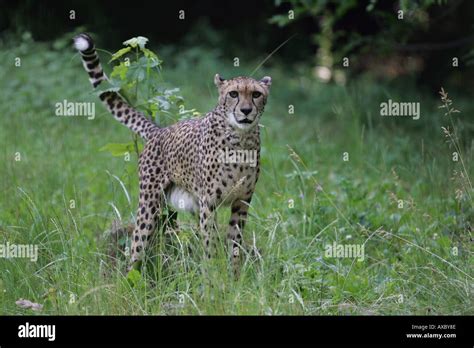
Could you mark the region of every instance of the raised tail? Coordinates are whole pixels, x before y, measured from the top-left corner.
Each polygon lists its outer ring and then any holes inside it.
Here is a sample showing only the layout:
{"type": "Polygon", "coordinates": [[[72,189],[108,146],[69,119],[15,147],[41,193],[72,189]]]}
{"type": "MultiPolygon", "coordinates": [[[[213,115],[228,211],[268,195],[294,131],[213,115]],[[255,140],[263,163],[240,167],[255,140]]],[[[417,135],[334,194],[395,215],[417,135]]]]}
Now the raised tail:
{"type": "MultiPolygon", "coordinates": [[[[145,139],[149,139],[158,128],[158,126],[145,117],[143,113],[135,109],[125,102],[123,98],[118,93],[108,91],[100,94],[100,98],[111,114],[120,122],[145,139]]],[[[74,38],[74,46],[80,53],[84,67],[89,76],[89,80],[95,89],[103,80],[108,80],[102,68],[92,39],[88,34],[82,33],[74,38]]]]}

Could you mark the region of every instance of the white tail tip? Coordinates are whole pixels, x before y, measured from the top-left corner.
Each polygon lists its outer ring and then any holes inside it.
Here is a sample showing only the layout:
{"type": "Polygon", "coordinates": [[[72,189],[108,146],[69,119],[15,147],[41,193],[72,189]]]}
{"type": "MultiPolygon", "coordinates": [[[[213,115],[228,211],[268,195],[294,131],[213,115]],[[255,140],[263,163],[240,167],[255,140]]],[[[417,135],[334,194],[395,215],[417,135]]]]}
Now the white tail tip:
{"type": "Polygon", "coordinates": [[[87,40],[80,36],[79,36],[75,38],[74,39],[74,45],[76,49],[80,51],[84,51],[88,49],[89,47],[89,43],[87,40]]]}

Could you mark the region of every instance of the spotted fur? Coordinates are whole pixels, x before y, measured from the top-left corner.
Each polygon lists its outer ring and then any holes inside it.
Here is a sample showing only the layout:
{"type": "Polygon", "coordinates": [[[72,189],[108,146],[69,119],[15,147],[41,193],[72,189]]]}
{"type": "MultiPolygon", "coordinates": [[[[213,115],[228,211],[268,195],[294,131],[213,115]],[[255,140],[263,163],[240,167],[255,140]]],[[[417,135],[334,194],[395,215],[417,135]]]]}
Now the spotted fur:
{"type": "MultiPolygon", "coordinates": [[[[248,214],[248,210],[260,171],[260,136],[258,123],[265,107],[271,83],[271,77],[265,77],[259,81],[249,77],[240,77],[224,80],[217,74],[214,80],[219,92],[218,105],[204,117],[184,121],[162,128],[153,123],[142,114],[129,105],[116,92],[104,92],[99,97],[115,118],[145,139],[146,144],[139,158],[139,174],[140,184],[139,203],[131,250],[131,265],[142,259],[144,251],[157,225],[158,219],[165,205],[173,205],[179,210],[185,210],[199,214],[199,221],[206,257],[210,258],[215,248],[215,212],[220,205],[231,205],[231,214],[227,236],[231,247],[231,257],[234,271],[238,272],[240,255],[243,239],[243,231],[248,214]],[[256,163],[234,163],[222,159],[222,152],[255,151],[256,163]]],[[[84,67],[94,88],[107,78],[103,71],[91,37],[85,33],[75,37],[75,45],[81,55],[84,67]]]]}

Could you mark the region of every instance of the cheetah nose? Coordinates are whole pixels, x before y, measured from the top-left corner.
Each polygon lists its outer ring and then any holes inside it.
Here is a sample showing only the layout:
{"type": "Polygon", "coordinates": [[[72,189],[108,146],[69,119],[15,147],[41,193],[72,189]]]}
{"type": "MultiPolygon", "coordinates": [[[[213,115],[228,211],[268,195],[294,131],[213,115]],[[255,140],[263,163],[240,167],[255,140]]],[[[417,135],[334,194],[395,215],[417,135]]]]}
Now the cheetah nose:
{"type": "Polygon", "coordinates": [[[241,108],[240,110],[243,114],[247,116],[252,110],[252,108],[241,108]]]}

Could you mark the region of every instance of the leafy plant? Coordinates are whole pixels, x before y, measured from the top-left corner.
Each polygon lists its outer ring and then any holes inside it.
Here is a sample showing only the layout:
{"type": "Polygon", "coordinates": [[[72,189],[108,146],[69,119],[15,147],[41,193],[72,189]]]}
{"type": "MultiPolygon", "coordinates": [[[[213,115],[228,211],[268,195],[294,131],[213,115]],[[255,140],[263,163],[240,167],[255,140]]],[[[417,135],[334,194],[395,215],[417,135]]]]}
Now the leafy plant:
{"type": "MultiPolygon", "coordinates": [[[[110,61],[116,63],[110,75],[110,81],[98,89],[98,94],[108,91],[119,92],[128,103],[149,116],[151,120],[159,124],[167,124],[165,116],[173,122],[198,114],[195,109],[184,109],[184,99],[180,94],[180,88],[167,88],[163,80],[161,73],[163,61],[152,51],[146,47],[148,39],[142,36],[137,36],[123,42],[124,47],[112,54],[110,61]]],[[[142,147],[139,143],[137,134],[133,134],[131,143],[109,143],[102,147],[100,151],[108,151],[115,156],[122,156],[133,150],[138,156],[142,147]]]]}

